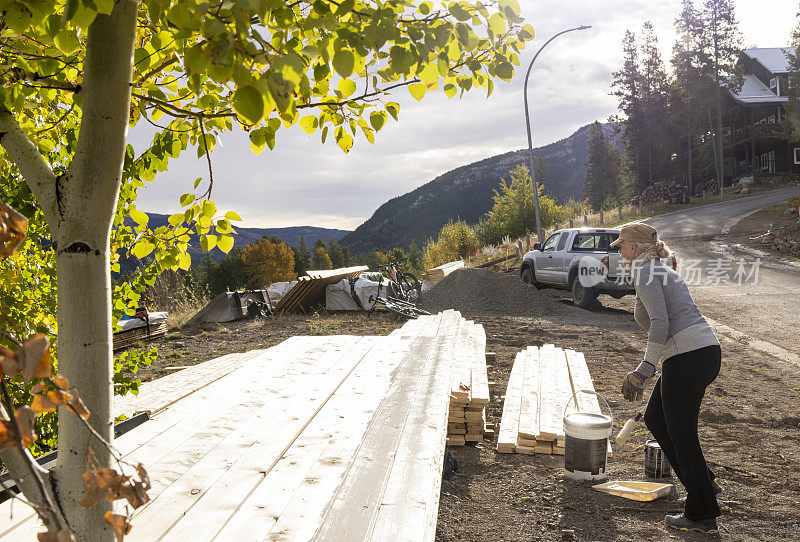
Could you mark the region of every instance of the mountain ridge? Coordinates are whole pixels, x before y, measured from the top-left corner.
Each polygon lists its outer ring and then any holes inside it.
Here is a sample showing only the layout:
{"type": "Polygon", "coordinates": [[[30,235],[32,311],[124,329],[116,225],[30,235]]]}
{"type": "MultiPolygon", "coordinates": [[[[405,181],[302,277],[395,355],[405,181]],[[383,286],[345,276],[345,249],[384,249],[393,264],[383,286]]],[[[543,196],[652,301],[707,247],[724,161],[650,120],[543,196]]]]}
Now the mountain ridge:
{"type": "MultiPolygon", "coordinates": [[[[369,219],[341,239],[341,243],[347,246],[355,253],[364,253],[373,250],[386,250],[398,246],[406,248],[412,243],[422,245],[437,234],[442,225],[452,219],[461,219],[474,224],[492,208],[492,192],[499,187],[501,178],[509,179],[509,171],[520,164],[528,165],[528,148],[497,155],[455,168],[405,194],[390,199],[378,208],[369,219]]],[[[582,188],[586,165],[586,142],[590,124],[586,124],[567,137],[534,150],[535,155],[542,154],[546,168],[544,190],[562,203],[570,198],[583,199],[582,188]]],[[[608,137],[612,131],[610,125],[601,124],[608,137]]]]}

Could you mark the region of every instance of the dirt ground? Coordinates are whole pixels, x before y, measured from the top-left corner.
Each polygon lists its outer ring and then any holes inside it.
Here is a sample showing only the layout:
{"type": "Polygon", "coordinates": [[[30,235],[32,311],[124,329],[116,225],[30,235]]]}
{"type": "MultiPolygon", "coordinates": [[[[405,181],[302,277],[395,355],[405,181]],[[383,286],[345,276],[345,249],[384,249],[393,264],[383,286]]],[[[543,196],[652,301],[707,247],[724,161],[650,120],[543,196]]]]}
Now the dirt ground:
{"type": "Polygon", "coordinates": [[[776,205],[762,210],[740,221],[731,231],[733,237],[732,241],[737,243],[769,254],[796,261],[800,261],[800,229],[797,225],[797,213],[786,214],[787,205],[776,205]],[[794,237],[791,249],[786,241],[788,236],[794,237]],[[764,235],[771,227],[776,231],[773,235],[764,235]],[[775,243],[775,237],[779,237],[779,242],[775,243]]]}
{"type": "MultiPolygon", "coordinates": [[[[563,478],[563,456],[497,454],[495,437],[488,438],[482,444],[451,448],[461,470],[442,484],[437,530],[438,542],[561,540],[565,539],[630,541],[659,540],[800,540],[800,412],[800,367],[789,365],[722,336],[723,366],[719,379],[708,389],[701,413],[701,442],[724,490],[721,500],[727,510],[720,519],[721,532],[717,535],[688,534],[669,530],[663,524],[664,515],[680,511],[675,499],[683,494],[682,489],[652,503],[640,503],[592,491],[591,484],[563,478]]],[[[596,387],[610,403],[614,417],[614,433],[644,405],[625,402],[618,390],[623,377],[641,358],[646,337],[632,319],[633,297],[616,300],[604,295],[590,312],[572,307],[564,291],[521,291],[529,302],[541,307],[541,316],[498,316],[504,301],[499,298],[488,314],[463,313],[485,327],[488,350],[498,354],[488,379],[497,383],[486,417],[499,425],[504,392],[515,354],[525,346],[552,343],[584,352],[596,387]]],[[[404,321],[391,315],[328,314],[323,311],[313,315],[188,327],[159,341],[160,360],[141,374],[143,381],[171,372],[168,367],[186,366],[232,352],[269,347],[290,336],[302,334],[386,334],[404,321]]],[[[615,447],[609,462],[609,480],[645,480],[643,445],[648,433],[641,424],[627,446],[615,447]]],[[[510,289],[511,276],[494,277],[510,289]]]]}

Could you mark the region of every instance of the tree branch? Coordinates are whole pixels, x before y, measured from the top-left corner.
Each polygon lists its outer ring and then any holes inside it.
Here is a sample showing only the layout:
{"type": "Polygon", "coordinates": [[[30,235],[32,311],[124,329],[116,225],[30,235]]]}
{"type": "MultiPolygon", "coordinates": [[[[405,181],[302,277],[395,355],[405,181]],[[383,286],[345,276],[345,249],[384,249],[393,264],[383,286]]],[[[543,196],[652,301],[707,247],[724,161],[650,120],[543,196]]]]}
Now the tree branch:
{"type": "Polygon", "coordinates": [[[53,227],[57,225],[56,176],[35,145],[24,132],[10,111],[4,108],[0,108],[0,144],[5,150],[7,154],[16,165],[42,208],[47,220],[53,227]]]}

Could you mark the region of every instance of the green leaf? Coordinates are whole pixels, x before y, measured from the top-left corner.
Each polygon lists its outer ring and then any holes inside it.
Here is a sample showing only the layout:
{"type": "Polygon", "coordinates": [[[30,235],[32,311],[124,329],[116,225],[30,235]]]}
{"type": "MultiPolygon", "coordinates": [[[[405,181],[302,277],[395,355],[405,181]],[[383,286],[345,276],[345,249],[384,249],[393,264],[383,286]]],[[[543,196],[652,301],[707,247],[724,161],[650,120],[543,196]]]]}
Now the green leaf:
{"type": "Polygon", "coordinates": [[[189,205],[195,200],[195,196],[193,194],[185,193],[180,198],[180,202],[181,206],[185,207],[189,205]]]}
{"type": "Polygon", "coordinates": [[[204,252],[208,252],[216,246],[217,242],[217,236],[212,234],[204,234],[199,237],[201,248],[204,252]]]}
{"type": "Polygon", "coordinates": [[[258,128],[251,131],[249,137],[251,144],[251,148],[256,155],[260,154],[266,147],[265,128],[258,128]]]}
{"type": "Polygon", "coordinates": [[[239,214],[233,211],[229,211],[225,213],[225,218],[231,221],[240,221],[242,220],[239,214]]]}
{"type": "Polygon", "coordinates": [[[184,270],[188,270],[191,266],[191,256],[187,253],[183,252],[183,253],[178,254],[177,259],[179,268],[184,270]]]}
{"type": "Polygon", "coordinates": [[[500,10],[504,13],[510,18],[518,16],[520,14],[521,10],[519,3],[515,0],[499,0],[499,6],[500,10]]]}
{"type": "Polygon", "coordinates": [[[202,213],[209,217],[213,217],[216,212],[216,206],[213,201],[209,200],[202,201],[202,213]]]}
{"type": "Polygon", "coordinates": [[[344,49],[340,49],[334,54],[333,63],[334,68],[340,76],[346,78],[353,74],[355,63],[355,57],[351,51],[344,49]]]}
{"type": "Polygon", "coordinates": [[[198,140],[197,154],[198,158],[199,158],[210,152],[215,148],[216,144],[216,138],[211,134],[206,133],[202,135],[198,140]]]}
{"type": "Polygon", "coordinates": [[[54,39],[54,43],[59,50],[65,54],[69,55],[76,51],[81,45],[75,30],[65,29],[57,33],[54,39]]]}
{"type": "Polygon", "coordinates": [[[523,41],[528,41],[535,38],[535,31],[532,25],[526,23],[522,28],[518,35],[520,39],[525,40],[523,41]]]}
{"type": "Polygon", "coordinates": [[[429,2],[421,2],[419,6],[419,10],[422,15],[426,15],[430,13],[431,9],[433,8],[433,4],[429,2]]]}
{"type": "Polygon", "coordinates": [[[232,248],[234,244],[234,239],[232,235],[222,235],[217,240],[217,247],[225,253],[229,253],[232,248]]]}
{"type": "Polygon", "coordinates": [[[470,13],[462,7],[461,3],[453,3],[448,9],[451,14],[459,21],[466,21],[472,18],[470,13]]]}
{"type": "Polygon", "coordinates": [[[313,115],[308,115],[301,118],[299,122],[301,129],[310,136],[314,132],[317,126],[317,118],[313,115]]]}
{"type": "Polygon", "coordinates": [[[394,102],[390,102],[386,104],[385,108],[388,113],[393,117],[395,121],[398,121],[399,108],[399,104],[398,104],[394,102]]]}
{"type": "Polygon", "coordinates": [[[142,259],[151,253],[155,248],[153,244],[146,240],[140,240],[133,248],[131,251],[131,254],[138,259],[142,259]]]}
{"type": "Polygon", "coordinates": [[[177,214],[170,215],[168,219],[169,224],[175,227],[179,226],[183,221],[184,217],[183,213],[175,213],[177,214]]]}
{"type": "Polygon", "coordinates": [[[489,29],[497,36],[502,35],[506,30],[506,25],[504,17],[497,12],[490,17],[488,21],[489,29]]]}
{"type": "Polygon", "coordinates": [[[510,80],[513,76],[513,65],[509,62],[502,62],[495,67],[495,72],[499,78],[506,80],[510,80]]]}
{"type": "Polygon", "coordinates": [[[443,90],[446,95],[448,98],[452,98],[457,92],[457,88],[452,84],[449,83],[444,86],[443,90]]]}
{"type": "Polygon", "coordinates": [[[147,214],[137,209],[130,209],[129,214],[130,218],[134,220],[138,225],[144,225],[148,223],[149,219],[147,214]]]}
{"type": "Polygon", "coordinates": [[[352,147],[353,143],[353,137],[342,129],[340,126],[336,131],[335,135],[337,143],[342,150],[346,153],[348,153],[352,147]]]}
{"type": "Polygon", "coordinates": [[[422,99],[426,93],[427,89],[425,85],[421,83],[417,83],[411,84],[408,88],[411,95],[418,101],[422,99]]]}
{"type": "Polygon", "coordinates": [[[373,111],[370,115],[370,123],[373,128],[377,131],[381,129],[384,125],[387,119],[386,113],[381,111],[373,111]]]}
{"type": "Polygon", "coordinates": [[[350,79],[346,78],[341,78],[336,88],[341,92],[343,97],[348,97],[352,95],[356,91],[357,87],[355,82],[350,79]]]}
{"type": "Polygon", "coordinates": [[[232,106],[235,112],[246,119],[251,124],[256,124],[261,121],[265,113],[265,103],[262,95],[253,85],[246,85],[237,89],[232,106]]]}

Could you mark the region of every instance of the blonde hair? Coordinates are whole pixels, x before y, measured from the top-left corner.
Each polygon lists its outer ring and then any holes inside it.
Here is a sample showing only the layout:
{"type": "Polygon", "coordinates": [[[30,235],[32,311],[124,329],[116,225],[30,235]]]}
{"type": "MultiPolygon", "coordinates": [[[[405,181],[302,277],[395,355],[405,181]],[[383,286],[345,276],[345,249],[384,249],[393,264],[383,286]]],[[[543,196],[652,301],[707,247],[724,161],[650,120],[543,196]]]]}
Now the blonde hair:
{"type": "Polygon", "coordinates": [[[644,255],[644,259],[665,258],[670,257],[670,252],[663,241],[655,241],[651,243],[641,242],[634,242],[634,243],[644,255]]]}

